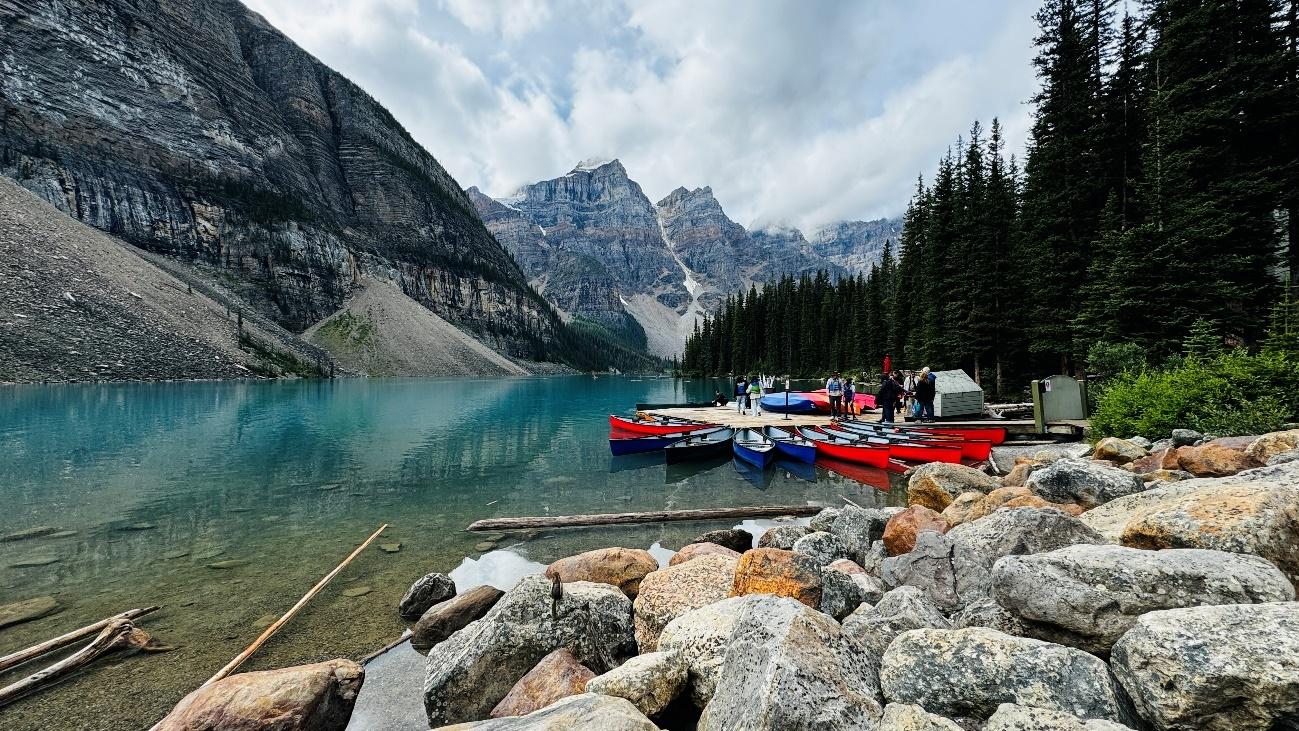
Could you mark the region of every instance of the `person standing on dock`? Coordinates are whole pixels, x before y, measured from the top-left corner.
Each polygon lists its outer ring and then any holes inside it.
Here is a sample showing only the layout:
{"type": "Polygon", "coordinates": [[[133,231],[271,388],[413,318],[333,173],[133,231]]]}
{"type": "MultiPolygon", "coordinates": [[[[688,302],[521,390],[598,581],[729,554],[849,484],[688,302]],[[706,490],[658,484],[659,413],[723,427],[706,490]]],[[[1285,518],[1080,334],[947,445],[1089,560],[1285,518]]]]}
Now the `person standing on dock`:
{"type": "Polygon", "coordinates": [[[827,381],[826,385],[826,389],[829,400],[831,413],[832,418],[838,418],[841,414],[841,401],[843,393],[843,388],[839,373],[835,372],[827,381]]]}
{"type": "Polygon", "coordinates": [[[761,416],[761,407],[760,403],[762,395],[762,387],[757,379],[751,379],[748,384],[748,395],[751,402],[753,416],[761,416]]]}
{"type": "Polygon", "coordinates": [[[898,373],[885,373],[880,390],[877,395],[877,403],[881,406],[883,413],[881,423],[890,425],[894,423],[896,409],[899,399],[906,392],[898,378],[898,373]]]}
{"type": "Polygon", "coordinates": [[[737,407],[737,413],[742,413],[745,411],[747,399],[747,383],[745,377],[740,377],[736,382],[734,391],[734,395],[737,407]]]}
{"type": "Polygon", "coordinates": [[[936,376],[930,372],[930,368],[926,366],[919,372],[914,389],[915,397],[920,406],[919,422],[931,422],[935,421],[934,412],[934,403],[936,391],[936,376]]]}
{"type": "Polygon", "coordinates": [[[857,421],[855,403],[855,386],[852,374],[848,374],[843,381],[843,393],[844,413],[847,419],[857,421]]]}

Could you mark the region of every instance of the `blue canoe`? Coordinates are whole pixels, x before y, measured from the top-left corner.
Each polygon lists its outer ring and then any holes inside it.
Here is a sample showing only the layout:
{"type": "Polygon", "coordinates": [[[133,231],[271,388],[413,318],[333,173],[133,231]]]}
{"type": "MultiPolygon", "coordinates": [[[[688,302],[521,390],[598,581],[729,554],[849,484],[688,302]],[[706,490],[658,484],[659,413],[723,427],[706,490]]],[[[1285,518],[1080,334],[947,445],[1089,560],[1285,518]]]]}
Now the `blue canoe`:
{"type": "Polygon", "coordinates": [[[735,433],[733,443],[733,450],[736,457],[756,466],[764,468],[771,464],[775,456],[775,443],[763,435],[760,431],[752,429],[742,429],[735,433]]]}
{"type": "Polygon", "coordinates": [[[720,427],[703,431],[685,432],[657,435],[618,437],[610,437],[609,444],[612,455],[620,456],[655,451],[687,438],[692,435],[704,434],[717,431],[720,427]]]}
{"type": "Polygon", "coordinates": [[[779,413],[810,414],[818,411],[816,404],[811,400],[798,394],[781,392],[765,395],[760,400],[761,409],[768,412],[779,413]]]}
{"type": "Polygon", "coordinates": [[[803,437],[773,426],[766,426],[763,431],[764,435],[773,441],[776,449],[779,454],[794,460],[810,464],[814,462],[816,457],[816,451],[814,443],[803,437]]]}

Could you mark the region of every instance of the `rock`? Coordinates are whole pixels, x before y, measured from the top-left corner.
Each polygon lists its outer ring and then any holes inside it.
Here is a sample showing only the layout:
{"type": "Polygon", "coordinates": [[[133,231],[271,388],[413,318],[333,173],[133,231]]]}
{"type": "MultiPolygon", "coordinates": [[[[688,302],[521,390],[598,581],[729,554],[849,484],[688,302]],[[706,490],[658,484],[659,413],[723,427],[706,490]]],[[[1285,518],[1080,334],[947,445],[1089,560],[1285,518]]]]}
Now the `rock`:
{"type": "Polygon", "coordinates": [[[1173,429],[1171,435],[1172,447],[1178,447],[1194,445],[1204,439],[1204,435],[1196,431],[1188,429],[1173,429]]]}
{"type": "Polygon", "coordinates": [[[594,550],[560,559],[550,564],[544,573],[547,578],[558,576],[563,583],[582,581],[611,584],[620,588],[628,597],[635,598],[644,576],[659,568],[657,560],[646,550],[615,547],[594,550]]]}
{"type": "Polygon", "coordinates": [[[476,543],[473,549],[475,552],[482,553],[494,550],[496,546],[496,542],[490,541],[481,541],[476,543]]]}
{"type": "Polygon", "coordinates": [[[1223,477],[1233,475],[1239,472],[1261,466],[1263,462],[1252,457],[1244,452],[1209,443],[1201,446],[1184,446],[1177,449],[1178,464],[1181,469],[1199,477],[1223,477]]]}
{"type": "Polygon", "coordinates": [[[262,729],[282,729],[286,731],[342,731],[347,725],[365,674],[361,666],[349,660],[337,660],[257,672],[244,672],[232,675],[194,691],[180,701],[167,716],[154,727],[158,731],[197,731],[209,729],[228,731],[252,731],[262,729]]]}
{"type": "Polygon", "coordinates": [[[859,564],[866,573],[876,576],[880,575],[883,562],[888,556],[881,539],[872,543],[867,551],[859,560],[859,564]]]}
{"type": "Polygon", "coordinates": [[[753,535],[747,531],[737,528],[717,530],[707,532],[696,537],[691,543],[711,542],[738,552],[742,553],[754,547],[753,535]]]}
{"type": "Polygon", "coordinates": [[[1146,456],[1129,463],[1124,467],[1137,474],[1146,474],[1159,470],[1177,470],[1181,468],[1176,448],[1156,449],[1146,456]]]}
{"type": "Polygon", "coordinates": [[[826,507],[812,517],[808,527],[810,531],[824,531],[831,532],[834,522],[841,513],[841,508],[826,507]]]}
{"type": "Polygon", "coordinates": [[[587,682],[586,687],[588,692],[597,693],[624,698],[632,702],[640,712],[647,716],[654,716],[666,708],[684,689],[688,675],[688,666],[682,654],[676,651],[660,651],[641,655],[630,659],[618,667],[587,682]]]}
{"type": "Polygon", "coordinates": [[[961,611],[954,613],[951,617],[952,626],[957,629],[969,627],[986,627],[1009,635],[1026,636],[1028,631],[1021,620],[990,597],[982,597],[970,601],[961,611]]]}
{"type": "Polygon", "coordinates": [[[1293,600],[1295,592],[1287,577],[1266,560],[1253,556],[1197,549],[1145,551],[1114,545],[1074,545],[1054,551],[1025,556],[1007,556],[998,560],[993,569],[993,598],[1010,613],[1026,621],[1029,635],[1105,655],[1115,641],[1134,625],[1138,616],[1151,611],[1201,605],[1242,604],[1293,600]]]}
{"type": "Polygon", "coordinates": [[[842,542],[835,536],[828,532],[811,532],[796,541],[792,547],[792,551],[811,558],[819,566],[824,566],[834,561],[848,556],[848,551],[842,542]]]}
{"type": "Polygon", "coordinates": [[[1216,437],[1211,438],[1206,434],[1206,444],[1210,444],[1242,452],[1246,451],[1251,444],[1258,438],[1253,435],[1238,436],[1216,437]]]}
{"type": "Polygon", "coordinates": [[[48,539],[57,539],[75,536],[79,534],[79,531],[75,530],[60,530],[43,536],[48,539]]]}
{"type": "Polygon", "coordinates": [[[1144,482],[1136,475],[1126,471],[1099,463],[1076,460],[1060,460],[1031,476],[1026,485],[1035,494],[1048,501],[1058,503],[1076,503],[1088,508],[1108,502],[1113,499],[1144,491],[1144,482]]]}
{"type": "Polygon", "coordinates": [[[900,512],[901,508],[873,509],[866,509],[853,506],[847,506],[840,510],[831,528],[831,533],[840,540],[847,551],[847,557],[868,568],[866,556],[873,542],[881,540],[886,523],[893,514],[900,512]]]}
{"type": "Polygon", "coordinates": [[[1003,508],[1029,507],[1040,508],[1052,508],[1077,516],[1083,512],[1082,506],[1071,503],[1057,503],[1049,502],[1034,494],[1028,487],[1004,487],[994,490],[986,495],[980,495],[978,500],[965,508],[962,522],[967,523],[976,520],[1003,508]]]}
{"type": "Polygon", "coordinates": [[[418,620],[412,630],[411,645],[417,652],[426,653],[431,648],[474,621],[484,616],[505,593],[494,587],[482,585],[431,607],[418,620]]]}
{"type": "Polygon", "coordinates": [[[959,725],[949,719],[928,713],[920,706],[911,704],[889,703],[885,708],[877,729],[881,731],[963,731],[959,725]]]}
{"type": "Polygon", "coordinates": [[[1119,705],[1106,663],[1085,652],[1033,639],[1012,636],[990,629],[974,627],[954,630],[918,629],[903,633],[890,644],[881,661],[880,680],[886,701],[918,704],[930,712],[949,717],[989,718],[1001,703],[1015,703],[1068,712],[1082,718],[1119,720],[1119,705]]]}
{"type": "Polygon", "coordinates": [[[675,566],[695,558],[706,555],[718,555],[738,560],[741,554],[731,549],[709,542],[692,543],[685,546],[673,555],[669,562],[669,566],[675,566]]]}
{"type": "Polygon", "coordinates": [[[670,621],[689,611],[726,598],[729,594],[739,560],[719,555],[709,555],[649,573],[642,582],[634,603],[635,621],[635,636],[641,652],[656,651],[659,634],[670,621]]]}
{"type": "Polygon", "coordinates": [[[223,570],[242,567],[251,563],[251,561],[246,559],[229,559],[206,564],[206,567],[212,569],[223,570]]]}
{"type": "Polygon", "coordinates": [[[367,595],[374,590],[368,586],[359,586],[346,589],[341,592],[343,596],[353,598],[367,595]]]}
{"type": "Polygon", "coordinates": [[[1162,469],[1158,469],[1151,472],[1143,473],[1141,476],[1146,483],[1156,483],[1175,482],[1195,477],[1191,473],[1178,469],[1174,470],[1162,469]]]}
{"type": "Polygon", "coordinates": [[[1116,678],[1131,697],[1138,714],[1159,729],[1205,729],[1211,731],[1265,731],[1285,716],[1293,720],[1299,705],[1299,602],[1269,604],[1209,606],[1146,613],[1112,648],[1111,664],[1116,678]]]}
{"type": "Polygon", "coordinates": [[[1001,486],[997,479],[971,467],[955,464],[933,462],[921,465],[914,470],[908,482],[908,505],[922,505],[939,513],[960,494],[971,490],[986,493],[1001,486]]]}
{"type": "Polygon", "coordinates": [[[1171,438],[1162,438],[1164,439],[1155,440],[1149,449],[1149,451],[1153,452],[1168,449],[1175,449],[1176,445],[1174,445],[1171,438]]]}
{"type": "Polygon", "coordinates": [[[464,723],[441,727],[438,731],[573,731],[581,729],[589,729],[603,731],[658,731],[657,727],[640,713],[633,704],[625,699],[612,696],[592,693],[584,693],[564,698],[553,704],[525,716],[494,719],[477,722],[464,723]]]}
{"type": "Polygon", "coordinates": [[[1035,472],[1045,467],[1045,465],[1035,462],[1022,462],[1015,465],[1006,475],[1001,478],[1001,483],[1003,486],[1012,487],[1024,486],[1031,475],[1035,472]]]}
{"type": "Polygon", "coordinates": [[[678,653],[685,662],[688,670],[688,683],[692,700],[698,708],[703,708],[712,697],[735,622],[745,606],[766,600],[762,594],[726,599],[688,612],[671,621],[660,634],[659,647],[661,651],[678,653]]]}
{"type": "Polygon", "coordinates": [[[861,606],[843,621],[844,632],[863,646],[871,657],[878,661],[893,640],[904,632],[921,628],[950,629],[952,625],[939,609],[925,594],[915,587],[903,586],[892,590],[885,594],[874,607],[861,606]]]}
{"type": "Polygon", "coordinates": [[[884,588],[879,579],[866,573],[854,563],[841,559],[821,568],[821,581],[822,589],[820,611],[840,620],[848,615],[864,602],[876,602],[884,595],[884,588]],[[856,572],[843,571],[835,566],[842,563],[848,563],[856,572]]]}
{"type": "Polygon", "coordinates": [[[47,566],[59,562],[61,559],[57,556],[48,554],[26,557],[7,564],[8,568],[25,568],[47,566]]]}
{"type": "Polygon", "coordinates": [[[378,548],[385,553],[395,553],[400,552],[402,545],[400,542],[393,542],[391,543],[387,543],[377,544],[378,548]]]}
{"type": "Polygon", "coordinates": [[[1274,454],[1267,459],[1265,464],[1269,466],[1279,465],[1299,461],[1299,449],[1293,449],[1274,454]]]}
{"type": "MultiPolygon", "coordinates": [[[[485,717],[527,671],[555,649],[567,648],[580,663],[599,673],[604,673],[635,652],[631,602],[620,590],[607,584],[587,582],[564,583],[562,599],[551,601],[551,581],[540,575],[525,576],[483,616],[434,646],[428,655],[424,687],[424,704],[431,727],[485,717]]],[[[689,566],[709,558],[705,557],[683,565],[689,566]]]]}
{"type": "Polygon", "coordinates": [[[1101,459],[1113,462],[1117,464],[1126,464],[1147,455],[1147,449],[1129,441],[1113,437],[1109,437],[1100,440],[1096,445],[1092,455],[1096,459],[1101,459]]]}
{"type": "Polygon", "coordinates": [[[417,620],[425,614],[431,606],[456,596],[456,587],[453,580],[444,574],[434,572],[426,575],[412,584],[400,601],[398,607],[400,616],[409,620],[417,620]]]}
{"type": "Polygon", "coordinates": [[[991,458],[999,473],[1006,474],[1012,471],[1018,460],[1029,460],[1034,462],[1047,463],[1064,458],[1082,458],[1091,454],[1093,448],[1088,444],[1079,442],[1077,443],[1059,444],[1048,447],[1033,445],[1020,446],[1005,444],[993,447],[991,454],[991,458]]]}
{"type": "Polygon", "coordinates": [[[953,527],[974,519],[975,511],[982,506],[985,494],[977,491],[967,491],[956,497],[940,514],[949,527],[953,527]]]}
{"type": "Polygon", "coordinates": [[[41,596],[0,606],[0,628],[40,618],[58,612],[62,608],[54,598],[49,596],[41,596]]]}
{"type": "Polygon", "coordinates": [[[49,536],[58,532],[58,528],[50,526],[39,526],[21,530],[0,536],[0,543],[7,542],[12,542],[40,537],[49,536]]]}
{"type": "Polygon", "coordinates": [[[865,569],[850,559],[839,559],[828,564],[826,568],[831,568],[847,574],[869,574],[865,569]]]}
{"type": "Polygon", "coordinates": [[[568,649],[560,648],[548,654],[519,680],[489,714],[491,718],[527,715],[566,697],[583,693],[589,680],[595,677],[594,673],[580,663],[568,649]]]}
{"type": "Polygon", "coordinates": [[[1009,703],[1002,703],[988,720],[982,731],[1132,731],[1128,726],[1112,721],[1095,719],[1083,720],[1071,714],[1059,711],[1009,703]]]}
{"type": "Polygon", "coordinates": [[[941,534],[928,531],[918,534],[913,550],[905,554],[884,560],[881,569],[881,578],[886,588],[891,589],[906,586],[917,588],[924,592],[932,602],[948,612],[958,608],[960,601],[958,596],[953,558],[954,552],[953,543],[941,534]]]}
{"type": "MultiPolygon", "coordinates": [[[[786,525],[772,528],[766,531],[758,540],[758,548],[776,548],[790,551],[796,541],[815,530],[806,526],[794,525],[786,525]]],[[[828,525],[823,531],[828,532],[828,525]]],[[[839,514],[836,509],[835,515],[839,514]]]]}
{"type": "Polygon", "coordinates": [[[1299,448],[1299,429],[1273,432],[1257,437],[1246,447],[1245,454],[1260,463],[1266,463],[1274,456],[1299,448]]]}
{"type": "Polygon", "coordinates": [[[153,530],[157,528],[156,524],[144,522],[120,525],[115,529],[125,532],[133,532],[153,530]]]}
{"type": "Polygon", "coordinates": [[[1152,448],[1153,442],[1145,437],[1139,436],[1128,437],[1126,441],[1127,441],[1140,447],[1148,451],[1152,448]]]}
{"type": "Polygon", "coordinates": [[[909,552],[914,548],[917,532],[930,531],[941,534],[946,532],[950,527],[947,522],[939,513],[920,505],[913,505],[887,520],[882,539],[886,550],[891,557],[909,552]]]}
{"type": "Polygon", "coordinates": [[[751,550],[742,555],[736,567],[729,596],[740,596],[750,594],[766,594],[793,598],[812,608],[820,607],[821,596],[821,565],[817,560],[800,553],[767,548],[751,550]]]}
{"type": "Polygon", "coordinates": [[[834,620],[789,598],[764,597],[741,607],[734,626],[716,688],[699,721],[698,731],[741,729],[757,731],[872,728],[883,712],[874,666],[834,620]]]}

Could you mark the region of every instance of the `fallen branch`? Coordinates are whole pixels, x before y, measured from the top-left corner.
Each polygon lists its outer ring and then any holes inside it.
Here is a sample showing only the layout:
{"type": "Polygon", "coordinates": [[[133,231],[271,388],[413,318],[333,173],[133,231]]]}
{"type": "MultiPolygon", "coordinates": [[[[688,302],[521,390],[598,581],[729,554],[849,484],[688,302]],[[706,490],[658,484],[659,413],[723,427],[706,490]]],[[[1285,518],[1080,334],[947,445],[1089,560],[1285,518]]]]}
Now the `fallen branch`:
{"type": "Polygon", "coordinates": [[[592,526],[657,522],[694,521],[733,518],[748,518],[790,515],[797,516],[810,516],[820,512],[822,508],[813,506],[800,505],[796,506],[758,506],[710,509],[670,510],[643,512],[562,516],[543,516],[488,519],[476,521],[467,527],[467,531],[507,530],[514,529],[592,526]]]}
{"type": "Polygon", "coordinates": [[[159,605],[127,611],[38,644],[0,658],[0,674],[38,657],[62,648],[101,630],[114,620],[119,619],[133,620],[158,610],[159,605]]]}
{"type": "Polygon", "coordinates": [[[58,678],[73,672],[91,663],[98,657],[119,649],[154,650],[171,649],[157,646],[147,632],[137,628],[129,619],[113,618],[94,640],[80,651],[38,672],[0,690],[0,708],[22,696],[34,691],[58,678]]]}

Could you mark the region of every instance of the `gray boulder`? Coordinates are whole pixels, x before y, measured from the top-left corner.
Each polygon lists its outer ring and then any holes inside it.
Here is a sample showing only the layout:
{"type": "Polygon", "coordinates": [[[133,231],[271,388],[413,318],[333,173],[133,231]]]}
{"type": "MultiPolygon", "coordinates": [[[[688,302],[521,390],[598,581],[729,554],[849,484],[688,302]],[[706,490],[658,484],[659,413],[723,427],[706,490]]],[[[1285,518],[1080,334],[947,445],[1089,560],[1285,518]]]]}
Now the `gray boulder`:
{"type": "Polygon", "coordinates": [[[680,653],[658,651],[631,658],[618,667],[587,681],[586,692],[620,697],[631,701],[641,713],[647,716],[656,715],[669,705],[685,687],[687,679],[687,664],[680,653]]]}
{"type": "Polygon", "coordinates": [[[1033,473],[1028,479],[1026,484],[1033,493],[1050,502],[1063,503],[1076,503],[1087,509],[1118,498],[1141,492],[1145,489],[1145,484],[1141,477],[1131,472],[1101,463],[1078,460],[1060,460],[1043,469],[1033,473]]]}
{"type": "Polygon", "coordinates": [[[717,687],[698,723],[699,731],[742,729],[749,731],[848,730],[874,727],[883,712],[875,670],[858,645],[846,636],[836,621],[790,598],[766,596],[742,606],[729,643],[717,687]]]}
{"type": "Polygon", "coordinates": [[[887,520],[903,508],[866,509],[854,506],[847,506],[842,508],[832,524],[830,532],[839,539],[847,552],[846,556],[866,568],[866,556],[873,542],[881,540],[887,520]]]}
{"type": "Polygon", "coordinates": [[[1173,447],[1190,446],[1197,444],[1205,439],[1205,435],[1197,431],[1189,429],[1173,429],[1171,433],[1171,442],[1173,447]]]}
{"type": "Polygon", "coordinates": [[[1079,717],[1119,721],[1119,702],[1106,664],[1098,658],[1082,651],[1033,639],[1010,636],[984,627],[954,630],[920,629],[907,632],[894,639],[884,654],[880,672],[880,684],[887,702],[914,703],[942,716],[987,719],[1004,703],[1017,703],[1067,712],[1079,717]]]}
{"type": "Polygon", "coordinates": [[[1115,676],[1131,698],[1138,714],[1157,729],[1204,729],[1208,731],[1265,731],[1284,718],[1294,721],[1299,705],[1299,602],[1211,606],[1158,611],[1145,614],[1112,648],[1111,663],[1115,676]]]}
{"type": "Polygon", "coordinates": [[[1008,474],[1013,470],[1016,460],[1022,457],[1048,463],[1063,459],[1073,459],[1085,457],[1091,453],[1092,447],[1083,441],[1075,443],[1061,444],[1044,447],[1040,445],[1020,445],[1005,444],[993,447],[990,458],[999,473],[1008,474]]]}
{"type": "Polygon", "coordinates": [[[914,587],[923,591],[933,603],[948,611],[956,609],[960,603],[957,591],[955,571],[953,559],[954,545],[945,535],[930,531],[924,531],[916,535],[915,546],[910,552],[882,560],[880,575],[886,588],[892,589],[904,586],[914,587]]]}
{"type": "Polygon", "coordinates": [[[481,585],[443,602],[434,605],[422,615],[412,628],[411,645],[417,652],[426,653],[433,647],[464,627],[483,616],[497,603],[504,593],[489,585],[481,585]]]}
{"type": "Polygon", "coordinates": [[[1139,436],[1135,436],[1133,437],[1129,437],[1126,441],[1130,442],[1148,451],[1153,447],[1153,442],[1145,437],[1139,436]]]}
{"type": "Polygon", "coordinates": [[[631,602],[619,589],[607,584],[576,582],[564,584],[562,598],[552,602],[550,581],[539,574],[525,577],[499,600],[486,615],[450,636],[429,651],[423,692],[425,709],[432,727],[484,718],[517,681],[549,653],[562,647],[571,651],[578,661],[597,673],[607,672],[636,651],[631,602]]]}
{"type": "Polygon", "coordinates": [[[747,531],[737,528],[709,531],[696,537],[689,543],[700,543],[709,542],[729,548],[739,553],[743,553],[754,547],[753,535],[747,531]]]}
{"type": "Polygon", "coordinates": [[[1153,453],[1162,450],[1175,448],[1172,438],[1162,438],[1164,439],[1155,440],[1149,448],[1149,451],[1153,453]]]}
{"type": "Polygon", "coordinates": [[[817,565],[823,567],[836,560],[850,557],[847,548],[836,536],[828,532],[811,532],[796,541],[792,547],[793,551],[807,556],[813,559],[817,565]]]}
{"type": "Polygon", "coordinates": [[[758,547],[763,548],[767,547],[788,550],[792,550],[796,541],[813,532],[810,527],[798,525],[784,525],[770,528],[759,538],[758,547]]]}
{"type": "Polygon", "coordinates": [[[834,522],[842,511],[839,508],[827,507],[812,517],[809,526],[809,531],[831,531],[834,522]]]}
{"type": "Polygon", "coordinates": [[[1266,462],[1267,466],[1272,466],[1284,464],[1292,462],[1299,461],[1299,449],[1293,449],[1278,453],[1269,457],[1266,462]]]}
{"type": "Polygon", "coordinates": [[[1112,721],[1095,719],[1085,720],[1061,711],[1007,703],[1000,705],[995,713],[989,718],[981,731],[1132,731],[1131,727],[1112,721]]]}
{"type": "Polygon", "coordinates": [[[1103,655],[1146,612],[1201,605],[1244,604],[1293,600],[1296,592],[1285,575],[1267,560],[1254,556],[1199,549],[1177,549],[1147,551],[1112,545],[1076,545],[1050,552],[1024,556],[1008,556],[998,560],[993,569],[993,596],[1001,606],[1024,621],[1030,635],[1103,655]]]}
{"type": "Polygon", "coordinates": [[[869,574],[879,576],[882,569],[882,564],[889,556],[882,540],[876,540],[859,560],[853,559],[869,574]]]}
{"type": "Polygon", "coordinates": [[[862,605],[843,621],[844,632],[862,645],[876,662],[882,657],[891,642],[899,635],[910,630],[926,628],[937,629],[950,629],[952,624],[927,597],[923,592],[914,587],[906,586],[889,591],[874,606],[862,605]]]}
{"type": "Polygon", "coordinates": [[[407,591],[400,601],[398,607],[400,615],[406,620],[417,620],[433,605],[451,598],[456,595],[457,590],[453,580],[444,574],[435,572],[426,575],[415,582],[407,591]]]}
{"type": "Polygon", "coordinates": [[[890,703],[884,709],[877,731],[963,731],[959,725],[949,719],[926,712],[921,706],[910,704],[890,703]]]}
{"type": "Polygon", "coordinates": [[[686,664],[688,675],[688,684],[692,700],[698,708],[702,708],[711,700],[726,651],[737,618],[745,606],[762,600],[764,595],[748,595],[727,599],[689,611],[669,622],[660,635],[658,645],[660,651],[677,653],[686,664]]]}
{"type": "Polygon", "coordinates": [[[593,693],[585,693],[566,697],[546,707],[523,716],[510,717],[444,726],[440,731],[571,731],[575,729],[599,729],[603,731],[658,731],[658,727],[647,718],[629,701],[623,698],[593,693]]]}
{"type": "Polygon", "coordinates": [[[821,568],[822,588],[820,610],[838,620],[843,619],[863,603],[875,603],[884,595],[884,587],[879,579],[863,572],[846,572],[832,564],[821,568]]]}
{"type": "Polygon", "coordinates": [[[1003,607],[990,597],[982,597],[969,602],[964,608],[951,616],[952,626],[957,629],[969,627],[986,627],[1009,635],[1026,636],[1028,632],[1023,621],[1003,607]]]}

